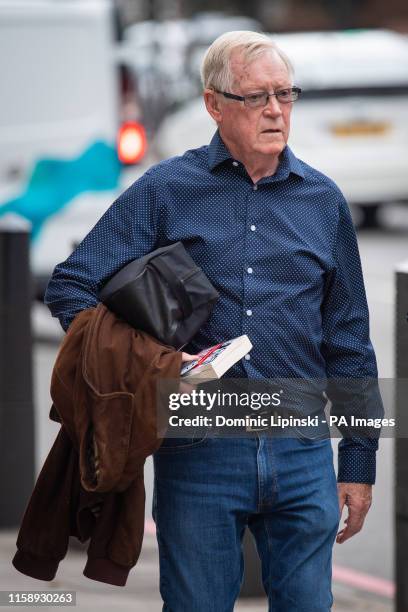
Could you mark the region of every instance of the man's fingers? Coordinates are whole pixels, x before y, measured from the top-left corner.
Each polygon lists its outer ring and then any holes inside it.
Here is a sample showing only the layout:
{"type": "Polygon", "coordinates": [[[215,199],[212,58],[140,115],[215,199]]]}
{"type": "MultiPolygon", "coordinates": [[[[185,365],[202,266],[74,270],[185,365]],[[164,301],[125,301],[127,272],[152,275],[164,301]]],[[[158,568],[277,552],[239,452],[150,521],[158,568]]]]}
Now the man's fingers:
{"type": "Polygon", "coordinates": [[[183,352],[181,353],[182,357],[182,363],[192,361],[198,359],[198,355],[192,355],[185,352],[183,352]]]}
{"type": "Polygon", "coordinates": [[[371,504],[365,500],[352,501],[354,500],[347,500],[348,514],[344,522],[345,526],[338,533],[336,537],[336,543],[343,543],[361,530],[363,526],[365,518],[371,504]]]}
{"type": "MultiPolygon", "coordinates": [[[[192,390],[196,388],[196,384],[193,385],[188,383],[187,381],[183,381],[183,378],[181,378],[179,384],[179,392],[182,393],[191,393],[192,390]]],[[[197,355],[193,355],[183,352],[182,353],[182,363],[187,362],[193,361],[199,358],[199,356],[197,355]]]]}
{"type": "Polygon", "coordinates": [[[345,521],[346,525],[341,531],[339,531],[336,537],[336,543],[343,543],[361,530],[364,522],[365,515],[359,515],[355,517],[349,515],[345,521]]]}

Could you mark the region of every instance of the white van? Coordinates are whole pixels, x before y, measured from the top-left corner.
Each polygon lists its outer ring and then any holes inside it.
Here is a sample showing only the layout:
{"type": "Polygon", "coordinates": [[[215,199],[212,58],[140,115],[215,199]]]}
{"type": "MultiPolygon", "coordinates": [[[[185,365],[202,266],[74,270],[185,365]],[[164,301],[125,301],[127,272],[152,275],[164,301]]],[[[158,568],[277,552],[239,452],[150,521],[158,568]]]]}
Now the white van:
{"type": "Polygon", "coordinates": [[[136,135],[127,130],[136,123],[123,125],[121,74],[116,59],[116,38],[113,8],[109,0],[3,0],[0,4],[0,73],[2,77],[2,92],[0,100],[0,216],[8,212],[16,213],[28,219],[32,225],[32,267],[40,294],[56,263],[65,259],[91,228],[123,188],[122,161],[140,160],[145,144],[142,126],[136,135]]]}
{"type": "MultiPolygon", "coordinates": [[[[270,36],[290,56],[295,68],[295,83],[302,88],[302,96],[294,105],[289,143],[296,155],[332,178],[343,191],[350,204],[358,206],[363,211],[366,226],[374,223],[378,206],[384,203],[408,201],[408,38],[390,31],[357,31],[279,34],[270,36]]],[[[205,111],[203,102],[200,98],[188,104],[176,114],[168,117],[157,137],[157,144],[164,158],[209,142],[215,129],[214,123],[205,111]]]]}

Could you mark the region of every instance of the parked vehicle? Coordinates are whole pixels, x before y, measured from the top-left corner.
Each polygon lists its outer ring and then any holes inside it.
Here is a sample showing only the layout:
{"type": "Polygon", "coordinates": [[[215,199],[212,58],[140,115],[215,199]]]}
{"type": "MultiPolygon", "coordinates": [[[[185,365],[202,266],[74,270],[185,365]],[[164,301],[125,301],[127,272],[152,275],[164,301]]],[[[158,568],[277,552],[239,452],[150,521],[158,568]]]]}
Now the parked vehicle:
{"type": "Polygon", "coordinates": [[[146,138],[132,90],[131,72],[118,62],[113,6],[108,0],[55,1],[49,0],[3,0],[0,4],[0,62],[3,85],[0,106],[0,214],[17,213],[32,223],[32,267],[36,283],[36,293],[40,296],[56,263],[65,259],[86,234],[123,188],[124,165],[141,161],[146,148],[146,138]]]}
{"type": "Polygon", "coordinates": [[[196,61],[213,40],[223,33],[232,30],[261,30],[260,22],[245,16],[231,16],[218,11],[197,12],[190,19],[170,19],[159,21],[150,20],[135,23],[124,29],[124,39],[121,51],[127,64],[132,67],[138,78],[142,103],[149,106],[149,119],[157,125],[169,111],[197,96],[200,91],[199,73],[196,66],[196,61]]]}
{"type": "MultiPolygon", "coordinates": [[[[388,202],[407,202],[408,196],[408,40],[405,36],[386,30],[365,31],[293,33],[270,35],[288,55],[295,66],[295,83],[302,88],[302,96],[294,105],[289,144],[297,156],[334,179],[351,204],[359,208],[365,225],[375,225],[378,208],[388,202]]],[[[157,137],[157,145],[163,157],[168,157],[209,142],[216,126],[206,112],[202,99],[196,99],[166,119],[157,137]]]]}

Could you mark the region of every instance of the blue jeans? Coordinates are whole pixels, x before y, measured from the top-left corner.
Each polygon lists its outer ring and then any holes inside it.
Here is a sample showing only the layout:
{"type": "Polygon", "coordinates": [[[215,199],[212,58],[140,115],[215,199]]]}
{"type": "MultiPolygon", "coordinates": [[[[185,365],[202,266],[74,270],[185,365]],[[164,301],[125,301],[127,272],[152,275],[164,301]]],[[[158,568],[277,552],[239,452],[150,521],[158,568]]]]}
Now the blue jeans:
{"type": "Polygon", "coordinates": [[[247,525],[254,536],[262,565],[262,581],[268,597],[270,612],[328,612],[332,607],[331,578],[332,549],[339,523],[339,509],[331,443],[329,439],[319,440],[268,437],[259,432],[255,438],[217,437],[166,439],[154,456],[155,479],[153,505],[153,517],[156,523],[160,566],[160,590],[164,603],[163,612],[231,612],[240,590],[243,576],[243,558],[241,544],[244,530],[247,525]]]}

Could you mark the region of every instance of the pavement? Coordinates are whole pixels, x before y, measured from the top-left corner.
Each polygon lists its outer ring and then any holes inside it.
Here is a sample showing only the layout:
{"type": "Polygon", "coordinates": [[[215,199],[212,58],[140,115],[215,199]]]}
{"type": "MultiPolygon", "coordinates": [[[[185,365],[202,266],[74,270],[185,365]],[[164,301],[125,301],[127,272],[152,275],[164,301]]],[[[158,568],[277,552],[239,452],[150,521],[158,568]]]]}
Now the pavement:
{"type": "MultiPolygon", "coordinates": [[[[159,580],[157,543],[154,534],[145,534],[142,552],[137,565],[131,572],[126,587],[116,587],[87,579],[82,574],[86,557],[86,549],[72,542],[66,557],[60,564],[56,579],[50,582],[37,581],[18,572],[10,563],[16,549],[15,543],[17,535],[17,530],[1,530],[0,535],[0,590],[6,591],[10,590],[57,591],[65,590],[76,591],[76,610],[83,611],[107,610],[117,612],[160,612],[163,608],[158,588],[159,580]]],[[[332,611],[337,612],[393,612],[393,601],[334,582],[333,591],[335,601],[332,611]]],[[[240,598],[234,608],[235,612],[267,612],[266,598],[240,598]]],[[[5,610],[27,610],[35,606],[0,606],[5,610]]],[[[56,606],[47,606],[49,610],[56,606]]]]}

